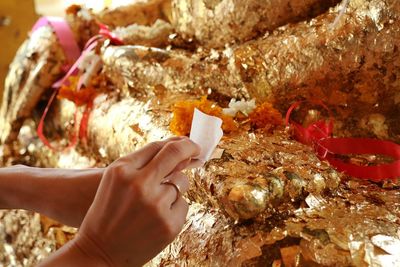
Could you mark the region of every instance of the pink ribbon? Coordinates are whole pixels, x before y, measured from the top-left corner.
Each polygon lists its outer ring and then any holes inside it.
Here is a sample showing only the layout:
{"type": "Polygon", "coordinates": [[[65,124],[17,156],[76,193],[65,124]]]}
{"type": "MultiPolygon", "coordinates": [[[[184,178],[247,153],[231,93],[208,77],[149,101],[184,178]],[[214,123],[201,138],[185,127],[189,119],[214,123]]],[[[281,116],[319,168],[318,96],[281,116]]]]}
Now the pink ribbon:
{"type": "MultiPolygon", "coordinates": [[[[123,41],[119,39],[116,35],[111,32],[110,31],[107,26],[103,24],[99,24],[100,28],[100,30],[99,34],[94,36],[88,40],[88,41],[85,45],[84,49],[80,55],[72,66],[62,79],[56,82],[53,86],[53,88],[58,88],[65,84],[67,82],[68,78],[74,75],[76,75],[77,70],[82,61],[86,55],[88,53],[96,48],[100,40],[105,38],[110,40],[112,44],[118,45],[122,45],[123,41]]],[[[78,84],[78,90],[82,87],[82,81],[81,78],[78,84]]]]}
{"type": "Polygon", "coordinates": [[[96,48],[98,44],[98,41],[95,41],[86,46],[86,48],[85,48],[80,56],[71,67],[68,72],[64,75],[64,77],[55,83],[54,83],[52,87],[54,88],[58,88],[65,84],[69,78],[70,77],[76,75],[79,66],[82,62],[87,53],[88,53],[96,48]]]}
{"type": "MultiPolygon", "coordinates": [[[[46,146],[55,151],[61,151],[57,148],[53,147],[44,134],[44,122],[50,108],[58,93],[58,89],[68,81],[69,77],[77,75],[79,66],[82,62],[87,53],[95,49],[101,39],[105,38],[109,39],[112,44],[121,45],[124,43],[108,29],[106,25],[100,24],[100,33],[89,40],[86,44],[82,53],[77,43],[74,38],[74,35],[68,24],[64,19],[55,17],[41,17],[31,31],[35,31],[40,28],[48,25],[52,27],[67,58],[68,63],[65,67],[66,73],[63,78],[53,84],[52,86],[55,90],[50,99],[39,122],[37,133],[39,137],[46,146]]],[[[88,103],[83,114],[79,128],[79,134],[78,131],[78,126],[76,122],[78,111],[77,109],[74,116],[75,124],[73,133],[70,137],[68,146],[62,149],[61,150],[66,150],[76,146],[79,137],[86,143],[88,122],[93,103],[88,103]]],[[[82,87],[82,79],[79,79],[77,91],[82,87]]]]}
{"type": "Polygon", "coordinates": [[[65,54],[68,62],[67,67],[68,68],[80,57],[81,51],[76,41],[75,40],[74,35],[67,22],[63,18],[55,17],[41,17],[36,23],[33,27],[32,32],[33,32],[42,27],[46,26],[50,26],[54,31],[65,54]]]}

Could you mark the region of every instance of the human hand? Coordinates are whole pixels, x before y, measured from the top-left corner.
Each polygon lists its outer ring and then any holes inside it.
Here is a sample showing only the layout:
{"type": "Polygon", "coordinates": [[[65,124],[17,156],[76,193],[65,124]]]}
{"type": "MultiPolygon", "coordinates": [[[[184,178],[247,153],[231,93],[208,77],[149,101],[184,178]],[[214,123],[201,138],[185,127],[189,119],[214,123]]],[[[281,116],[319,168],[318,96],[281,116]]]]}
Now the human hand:
{"type": "MultiPolygon", "coordinates": [[[[179,186],[183,194],[189,186],[187,177],[180,172],[188,163],[190,158],[197,156],[200,152],[200,148],[187,138],[174,138],[161,142],[153,143],[136,152],[115,161],[105,171],[94,201],[88,212],[76,237],[68,247],[70,255],[84,255],[88,258],[102,260],[95,265],[114,266],[141,266],[153,257],[175,238],[182,228],[186,218],[188,206],[185,201],[171,184],[162,184],[168,180],[179,186]]],[[[56,256],[52,258],[59,266],[63,266],[56,256]]],[[[62,253],[58,254],[62,259],[62,253]]]]}

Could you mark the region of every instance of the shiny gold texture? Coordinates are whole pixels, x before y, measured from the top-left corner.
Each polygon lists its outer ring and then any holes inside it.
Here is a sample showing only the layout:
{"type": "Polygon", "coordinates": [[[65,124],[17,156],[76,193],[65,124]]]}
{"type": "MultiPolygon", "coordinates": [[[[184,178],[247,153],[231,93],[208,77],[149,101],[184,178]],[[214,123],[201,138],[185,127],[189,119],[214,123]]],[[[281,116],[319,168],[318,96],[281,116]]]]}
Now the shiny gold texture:
{"type": "MultiPolygon", "coordinates": [[[[335,136],[367,136],[400,141],[398,124],[399,94],[399,78],[400,2],[396,0],[351,0],[344,14],[338,18],[342,5],[326,10],[333,2],[322,8],[322,1],[304,1],[275,24],[265,18],[255,17],[240,29],[232,17],[226,17],[221,27],[234,27],[220,34],[211,26],[222,18],[208,18],[211,10],[215,11],[225,3],[232,3],[231,15],[253,14],[256,1],[185,1],[173,0],[169,10],[162,6],[163,1],[147,1],[154,9],[147,19],[141,12],[136,18],[126,10],[147,10],[145,4],[107,11],[97,16],[82,10],[68,16],[79,41],[83,43],[90,33],[79,34],[82,25],[94,25],[92,20],[115,18],[112,28],[123,26],[122,33],[132,37],[125,46],[107,46],[106,42],[99,50],[104,63],[103,74],[109,85],[95,100],[88,127],[88,142],[64,153],[50,151],[36,137],[37,118],[31,115],[20,130],[15,126],[13,132],[18,141],[3,148],[3,159],[8,164],[24,163],[37,166],[70,168],[106,166],[116,159],[150,142],[170,137],[171,108],[177,101],[196,99],[205,96],[225,108],[232,98],[256,99],[258,105],[268,100],[284,114],[291,103],[297,100],[323,100],[331,110],[335,121],[335,136]],[[150,32],[156,32],[155,22],[158,18],[171,23],[175,33],[161,37],[162,44],[149,47],[140,42],[147,39],[134,34],[129,24],[141,24],[150,32]],[[304,10],[319,10],[317,14],[297,17],[304,10]],[[207,45],[201,42],[206,35],[211,36],[207,45]],[[180,21],[174,21],[174,14],[181,12],[180,21]],[[230,43],[237,30],[243,33],[230,43]],[[253,32],[257,24],[263,32],[253,32]],[[201,5],[201,9],[193,10],[193,5],[201,5]],[[199,28],[190,28],[195,20],[199,28]]],[[[209,160],[204,167],[186,171],[192,185],[185,196],[190,203],[188,220],[178,238],[146,266],[400,266],[400,181],[375,183],[344,176],[315,155],[312,148],[299,143],[292,138],[289,129],[280,126],[273,132],[254,130],[244,121],[236,132],[224,136],[218,147],[223,151],[221,158],[209,160]]],[[[8,266],[33,265],[72,238],[76,231],[39,215],[21,211],[1,211],[0,216],[0,263],[8,266]]],[[[52,141],[65,144],[71,130],[76,106],[67,100],[58,100],[52,108],[45,126],[52,141]]],[[[28,56],[38,49],[28,52],[23,46],[14,67],[32,77],[45,77],[48,82],[32,92],[46,91],[54,78],[40,69],[36,74],[28,56]]],[[[58,45],[49,29],[45,28],[36,34],[50,37],[38,40],[42,52],[54,55],[53,62],[42,56],[38,64],[61,62],[64,58],[50,48],[58,45]]],[[[329,116],[320,107],[307,103],[293,115],[296,120],[309,121],[329,116]]],[[[8,78],[12,84],[9,95],[15,98],[30,99],[29,94],[21,93],[21,78],[11,73],[8,78]]],[[[260,14],[271,12],[277,15],[285,13],[286,6],[266,4],[265,10],[260,7],[260,14]]],[[[20,107],[41,111],[32,101],[22,101],[20,107]]],[[[6,114],[13,114],[12,105],[4,108],[6,114]]],[[[22,116],[15,116],[7,122],[21,121],[22,116]]],[[[365,161],[361,156],[353,161],[365,161]]],[[[80,108],[78,116],[84,111],[80,108]]]]}

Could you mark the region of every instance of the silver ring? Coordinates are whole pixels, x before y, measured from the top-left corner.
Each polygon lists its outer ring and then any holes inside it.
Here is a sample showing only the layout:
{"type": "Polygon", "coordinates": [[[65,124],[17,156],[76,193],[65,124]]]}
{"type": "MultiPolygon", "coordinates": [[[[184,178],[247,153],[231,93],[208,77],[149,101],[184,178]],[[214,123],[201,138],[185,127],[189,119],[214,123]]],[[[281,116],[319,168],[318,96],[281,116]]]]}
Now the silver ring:
{"type": "Polygon", "coordinates": [[[170,180],[165,180],[167,181],[163,181],[161,184],[173,186],[175,189],[177,194],[175,199],[171,205],[175,204],[181,196],[182,195],[181,190],[179,186],[180,185],[178,185],[174,183],[170,180]]]}

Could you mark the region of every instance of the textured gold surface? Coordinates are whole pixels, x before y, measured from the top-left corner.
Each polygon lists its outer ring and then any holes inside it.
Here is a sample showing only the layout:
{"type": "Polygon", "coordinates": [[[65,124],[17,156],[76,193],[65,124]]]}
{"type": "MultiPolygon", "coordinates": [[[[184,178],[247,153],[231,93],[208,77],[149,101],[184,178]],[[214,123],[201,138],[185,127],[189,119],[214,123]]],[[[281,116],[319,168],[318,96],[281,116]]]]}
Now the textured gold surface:
{"type": "Polygon", "coordinates": [[[400,2],[391,0],[383,1],[378,0],[362,1],[352,0],[349,4],[348,10],[335,28],[331,28],[332,23],[337,15],[336,11],[327,13],[314,20],[280,28],[271,35],[247,45],[242,46],[235,50],[235,64],[246,87],[252,96],[271,99],[285,110],[289,104],[287,100],[303,98],[318,98],[329,104],[338,118],[345,118],[344,123],[348,128],[346,134],[359,135],[376,135],[380,138],[392,138],[398,141],[400,132],[396,122],[399,108],[399,53],[398,46],[400,35],[400,2]],[[380,133],[373,130],[373,125],[379,115],[383,124],[387,127],[386,131],[380,133]]]}
{"type": "Polygon", "coordinates": [[[119,87],[144,94],[148,88],[161,85],[171,91],[196,91],[206,92],[210,89],[224,100],[234,97],[256,98],[260,102],[266,100],[272,101],[284,113],[293,101],[301,99],[319,99],[328,103],[337,121],[334,132],[338,135],[353,136],[369,136],[399,141],[400,131],[397,121],[399,103],[399,50],[397,44],[400,38],[399,1],[389,0],[383,1],[371,0],[369,1],[350,1],[349,9],[333,29],[332,24],[337,16],[338,8],[309,21],[282,27],[266,37],[222,50],[210,50],[199,48],[195,54],[179,50],[149,50],[144,47],[136,47],[108,48],[104,54],[105,63],[112,79],[119,87]]]}
{"type": "MultiPolygon", "coordinates": [[[[321,161],[312,153],[312,149],[292,140],[282,129],[276,131],[273,135],[260,132],[249,132],[244,125],[243,130],[233,134],[225,136],[219,146],[224,152],[221,159],[215,159],[208,162],[204,168],[192,170],[188,173],[193,185],[189,193],[189,199],[202,203],[207,203],[226,212],[229,216],[236,220],[256,218],[261,221],[277,212],[285,212],[293,208],[310,193],[321,194],[326,191],[332,191],[337,189],[341,176],[326,163],[321,161]]],[[[152,95],[148,96],[141,100],[128,97],[116,100],[109,95],[102,95],[98,97],[89,124],[90,149],[92,153],[101,156],[108,163],[117,158],[141,147],[148,142],[159,140],[169,136],[170,109],[176,99],[186,99],[192,97],[187,94],[179,94],[169,95],[167,90],[162,98],[152,95]]],[[[73,119],[74,109],[66,100],[59,107],[59,111],[54,113],[52,120],[62,125],[73,119]]]]}
{"type": "MultiPolygon", "coordinates": [[[[9,67],[8,74],[5,81],[5,85],[0,113],[0,143],[5,144],[9,144],[16,140],[19,131],[25,119],[29,118],[42,97],[52,93],[52,86],[57,80],[61,78],[64,72],[63,68],[66,62],[64,52],[53,29],[49,26],[44,26],[31,33],[18,50],[14,58],[9,67]]],[[[91,18],[89,13],[84,16],[83,12],[89,12],[85,10],[81,12],[71,13],[66,18],[69,23],[79,45],[83,47],[89,38],[98,32],[98,27],[91,18]]]]}
{"type": "MultiPolygon", "coordinates": [[[[184,266],[198,265],[209,266],[239,266],[267,266],[277,259],[286,262],[296,261],[300,267],[315,264],[330,266],[354,265],[359,266],[372,266],[374,261],[379,266],[398,261],[397,251],[382,252],[379,246],[389,246],[381,240],[391,240],[395,249],[399,240],[400,194],[396,185],[376,185],[347,179],[334,171],[325,163],[318,160],[308,148],[292,140],[281,130],[272,135],[245,132],[225,137],[219,147],[225,149],[222,158],[209,161],[204,168],[194,170],[188,173],[191,180],[191,187],[187,196],[193,202],[188,222],[183,233],[149,266],[166,266],[177,264],[184,266]],[[244,194],[245,198],[237,197],[244,194]]],[[[120,155],[124,155],[150,141],[168,136],[169,113],[166,107],[169,99],[164,97],[163,104],[157,104],[157,97],[139,100],[128,97],[115,98],[111,94],[98,96],[90,122],[90,145],[83,151],[96,161],[84,159],[75,152],[55,155],[38,144],[34,150],[38,161],[47,166],[68,167],[83,161],[89,164],[107,164],[120,155]]],[[[52,119],[58,123],[67,122],[73,114],[73,106],[63,101],[52,119]]],[[[22,140],[31,140],[25,136],[22,140]]]]}
{"type": "Polygon", "coordinates": [[[14,56],[16,51],[26,38],[26,33],[30,30],[32,25],[37,18],[37,16],[34,7],[34,0],[22,0],[18,1],[10,0],[4,0],[0,2],[0,38],[2,41],[2,46],[0,52],[0,93],[3,93],[4,87],[4,81],[8,71],[8,66],[11,62],[14,56]],[[20,16],[20,11],[25,9],[24,16],[20,16]]]}
{"type": "MultiPolygon", "coordinates": [[[[351,136],[374,136],[398,140],[397,126],[399,58],[398,48],[400,3],[395,0],[351,0],[347,11],[334,28],[331,28],[340,8],[333,9],[314,19],[279,28],[267,36],[220,50],[201,48],[180,50],[175,47],[163,49],[140,46],[109,47],[101,50],[105,65],[104,73],[112,83],[106,92],[97,97],[89,122],[89,143],[67,153],[54,153],[45,148],[34,135],[35,124],[32,120],[21,130],[18,143],[5,155],[10,155],[8,163],[26,163],[50,167],[78,167],[103,166],[149,142],[168,137],[172,105],[178,101],[198,98],[205,95],[225,107],[231,98],[256,98],[259,103],[266,99],[272,101],[284,112],[294,99],[320,98],[326,101],[332,109],[336,120],[336,134],[351,136]]],[[[187,223],[179,237],[158,256],[148,266],[395,266],[400,265],[400,195],[398,182],[377,184],[366,181],[357,181],[338,173],[312,153],[312,149],[293,140],[284,129],[278,129],[273,133],[253,132],[244,122],[239,132],[225,136],[219,146],[224,152],[220,159],[211,160],[202,168],[189,171],[191,187],[186,197],[192,202],[187,223]]],[[[0,213],[0,252],[5,251],[0,263],[13,266],[30,265],[41,259],[71,238],[75,231],[43,217],[25,212],[10,211],[0,213]]],[[[65,142],[75,110],[73,103],[64,100],[57,102],[46,125],[53,141],[65,142]]],[[[309,118],[325,114],[310,110],[309,118]]],[[[214,6],[219,1],[199,1],[214,6]]],[[[305,105],[304,112],[314,107],[305,105]]],[[[305,116],[300,111],[297,117],[305,116]]]]}
{"type": "Polygon", "coordinates": [[[397,190],[383,190],[377,186],[366,183],[350,181],[341,186],[337,192],[328,198],[311,194],[306,198],[304,206],[296,210],[293,215],[282,214],[271,218],[268,222],[245,224],[233,224],[217,211],[208,209],[197,204],[191,205],[189,220],[180,236],[148,266],[172,266],[176,264],[183,266],[199,265],[204,266],[258,266],[270,266],[274,263],[280,262],[288,266],[397,266],[400,262],[400,239],[399,224],[400,206],[398,202],[400,194],[397,190]]]}
{"type": "Polygon", "coordinates": [[[307,0],[303,1],[277,0],[273,1],[241,0],[172,0],[172,23],[177,32],[182,35],[187,39],[194,39],[201,44],[210,47],[224,47],[225,44],[247,41],[277,27],[309,18],[325,11],[339,1],[333,0],[307,0]]]}
{"type": "Polygon", "coordinates": [[[161,19],[168,20],[171,12],[170,7],[170,0],[146,0],[142,1],[138,1],[133,4],[125,6],[118,7],[113,9],[107,9],[100,13],[95,16],[103,23],[112,27],[112,28],[117,27],[127,26],[132,24],[145,25],[152,25],[157,19],[161,19]]]}
{"type": "Polygon", "coordinates": [[[9,73],[6,79],[3,99],[0,114],[1,143],[8,143],[15,140],[19,130],[25,118],[30,117],[34,108],[42,95],[62,74],[62,66],[65,62],[65,58],[62,49],[58,43],[56,37],[51,28],[46,26],[39,29],[33,33],[31,35],[18,50],[17,54],[9,68],[9,73]]]}

